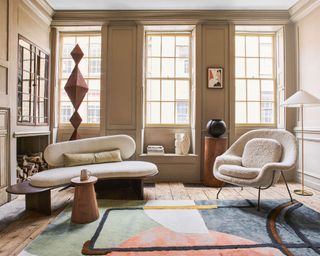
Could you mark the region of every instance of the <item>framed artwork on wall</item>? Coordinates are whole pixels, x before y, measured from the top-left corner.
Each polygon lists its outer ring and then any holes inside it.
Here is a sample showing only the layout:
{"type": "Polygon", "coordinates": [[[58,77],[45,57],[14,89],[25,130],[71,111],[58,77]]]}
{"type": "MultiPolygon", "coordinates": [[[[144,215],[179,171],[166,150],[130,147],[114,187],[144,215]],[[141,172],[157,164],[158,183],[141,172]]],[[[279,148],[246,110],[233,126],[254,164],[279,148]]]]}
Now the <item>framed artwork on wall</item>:
{"type": "Polygon", "coordinates": [[[219,89],[223,88],[223,68],[208,68],[208,88],[213,89],[219,89]]]}

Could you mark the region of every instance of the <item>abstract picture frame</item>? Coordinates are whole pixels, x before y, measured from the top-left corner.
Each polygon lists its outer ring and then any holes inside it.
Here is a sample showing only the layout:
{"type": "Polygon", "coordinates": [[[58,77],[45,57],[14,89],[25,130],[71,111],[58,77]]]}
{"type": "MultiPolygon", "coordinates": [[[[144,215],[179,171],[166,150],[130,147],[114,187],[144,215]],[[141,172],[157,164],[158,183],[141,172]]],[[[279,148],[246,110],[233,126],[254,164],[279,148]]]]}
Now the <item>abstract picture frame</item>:
{"type": "Polygon", "coordinates": [[[211,89],[222,89],[224,85],[223,82],[223,68],[218,67],[220,68],[213,67],[215,68],[208,68],[208,88],[211,89]]]}

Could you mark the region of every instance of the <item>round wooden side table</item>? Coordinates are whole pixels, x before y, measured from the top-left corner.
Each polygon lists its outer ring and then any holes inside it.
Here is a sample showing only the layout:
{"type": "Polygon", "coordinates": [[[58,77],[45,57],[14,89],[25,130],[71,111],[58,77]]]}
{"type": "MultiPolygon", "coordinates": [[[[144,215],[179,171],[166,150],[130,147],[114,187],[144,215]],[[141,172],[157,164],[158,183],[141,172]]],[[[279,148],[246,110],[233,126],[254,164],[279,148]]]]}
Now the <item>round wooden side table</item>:
{"type": "Polygon", "coordinates": [[[227,147],[227,139],[226,137],[216,138],[207,136],[205,137],[204,152],[204,166],[203,181],[204,185],[214,187],[221,187],[223,183],[224,182],[220,181],[214,177],[213,172],[213,167],[216,157],[222,154],[226,151],[227,147]]]}
{"type": "Polygon", "coordinates": [[[81,181],[79,177],[71,179],[71,183],[75,186],[75,192],[72,211],[71,222],[78,224],[83,224],[91,222],[99,218],[99,213],[94,186],[98,179],[94,176],[90,176],[89,180],[81,181]]]}

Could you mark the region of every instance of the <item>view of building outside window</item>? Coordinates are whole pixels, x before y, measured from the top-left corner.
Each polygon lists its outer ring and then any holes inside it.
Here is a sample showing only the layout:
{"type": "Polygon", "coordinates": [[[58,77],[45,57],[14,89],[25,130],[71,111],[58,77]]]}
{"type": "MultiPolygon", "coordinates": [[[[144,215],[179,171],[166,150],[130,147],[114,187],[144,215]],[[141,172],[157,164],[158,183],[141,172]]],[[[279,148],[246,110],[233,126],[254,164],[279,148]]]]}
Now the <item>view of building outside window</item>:
{"type": "Polygon", "coordinates": [[[59,121],[61,124],[65,123],[69,123],[69,120],[74,111],[73,107],[64,89],[64,87],[75,65],[73,60],[70,54],[77,43],[83,51],[84,55],[79,65],[80,70],[89,88],[88,92],[85,97],[78,111],[82,119],[82,124],[100,124],[100,84],[101,62],[101,36],[98,34],[86,34],[62,34],[61,42],[60,67],[59,77],[60,93],[60,115],[59,121]]]}
{"type": "Polygon", "coordinates": [[[236,79],[235,83],[236,91],[236,124],[267,124],[271,125],[275,123],[275,84],[274,41],[274,35],[263,34],[245,34],[237,33],[235,42],[236,50],[236,79]]]}
{"type": "Polygon", "coordinates": [[[146,125],[190,125],[190,66],[191,62],[190,57],[190,49],[191,33],[168,33],[163,32],[155,33],[148,32],[146,35],[146,93],[145,97],[146,101],[146,125]]]}

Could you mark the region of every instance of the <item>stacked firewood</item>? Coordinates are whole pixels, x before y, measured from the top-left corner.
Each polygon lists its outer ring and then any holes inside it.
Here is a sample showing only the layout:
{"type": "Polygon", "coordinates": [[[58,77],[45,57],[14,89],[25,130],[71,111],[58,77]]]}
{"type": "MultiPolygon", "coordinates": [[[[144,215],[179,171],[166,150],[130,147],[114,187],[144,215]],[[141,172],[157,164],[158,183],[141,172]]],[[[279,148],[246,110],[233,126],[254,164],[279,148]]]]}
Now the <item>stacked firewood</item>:
{"type": "Polygon", "coordinates": [[[27,180],[31,176],[38,172],[49,169],[48,168],[48,166],[43,157],[43,152],[38,152],[40,153],[34,153],[26,155],[18,155],[17,158],[17,182],[21,182],[27,180]]]}

